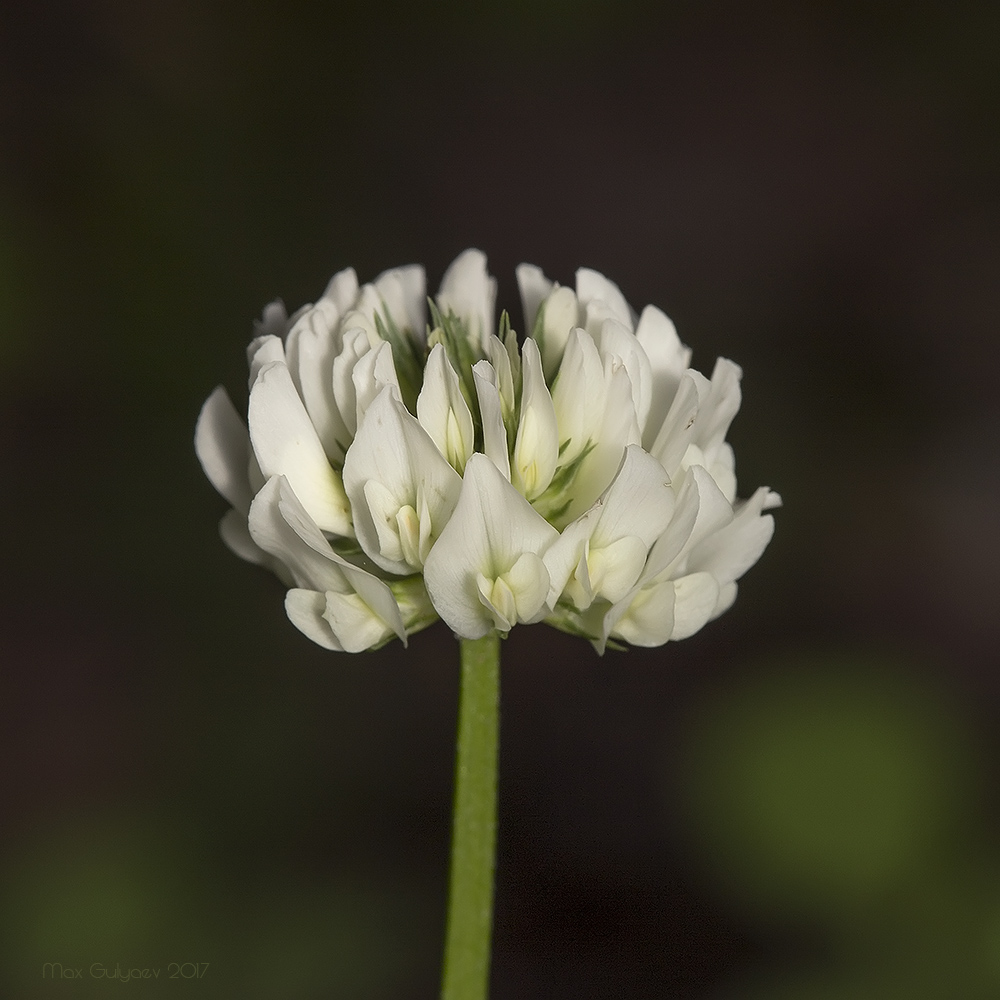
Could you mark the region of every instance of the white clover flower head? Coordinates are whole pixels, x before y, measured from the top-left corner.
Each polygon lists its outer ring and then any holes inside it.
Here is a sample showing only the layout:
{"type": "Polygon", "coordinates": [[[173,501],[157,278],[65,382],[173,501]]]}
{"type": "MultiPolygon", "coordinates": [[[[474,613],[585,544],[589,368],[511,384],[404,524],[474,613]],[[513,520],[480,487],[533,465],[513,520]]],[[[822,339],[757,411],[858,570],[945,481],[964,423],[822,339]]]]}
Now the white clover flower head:
{"type": "Polygon", "coordinates": [[[598,652],[622,642],[648,647],[689,636],[733,605],[739,577],[760,557],[773,532],[778,495],[762,487],[747,500],[737,501],[733,451],[724,438],[741,401],[739,366],[720,358],[710,379],[689,367],[691,354],[664,313],[649,305],[637,316],[616,285],[592,269],[578,270],[574,289],[557,285],[531,264],[516,268],[528,336],[520,344],[505,311],[494,334],[496,286],[480,250],[466,250],[447,270],[437,297],[427,300],[421,266],[396,267],[361,287],[352,268],[334,275],[320,300],[288,318],[280,302],[267,306],[248,350],[251,389],[245,423],[221,386],[208,397],[197,422],[194,444],[205,474],[232,507],[219,526],[224,541],[239,557],[269,567],[289,588],[285,604],[289,618],[307,637],[332,650],[355,652],[402,640],[441,618],[462,639],[541,621],[590,640],[598,652]]]}

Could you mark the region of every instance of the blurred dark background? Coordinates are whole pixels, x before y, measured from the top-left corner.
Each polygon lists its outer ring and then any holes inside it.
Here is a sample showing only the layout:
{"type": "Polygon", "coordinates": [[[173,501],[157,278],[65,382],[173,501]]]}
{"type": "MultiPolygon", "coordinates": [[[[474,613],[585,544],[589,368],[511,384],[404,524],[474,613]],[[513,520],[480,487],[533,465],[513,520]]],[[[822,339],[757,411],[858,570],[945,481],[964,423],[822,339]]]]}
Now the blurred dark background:
{"type": "Polygon", "coordinates": [[[784,494],[775,539],[728,614],[685,643],[606,656],[542,626],[516,629],[504,647],[501,799],[493,997],[497,1000],[976,997],[1000,996],[1000,859],[996,759],[1000,460],[996,448],[1000,235],[1000,9],[980,2],[661,4],[600,0],[425,4],[67,0],[5,6],[0,23],[0,434],[2,519],[0,992],[12,997],[121,995],[114,968],[160,968],[161,980],[124,985],[134,995],[418,1000],[436,995],[444,913],[458,648],[443,625],[372,655],[336,656],[311,645],[285,620],[279,583],[229,554],[215,532],[225,506],[201,474],[191,443],[198,407],[220,380],[242,406],[251,322],[275,296],[293,308],[318,296],[332,272],[352,264],[364,281],[396,263],[424,262],[431,290],[466,245],[484,248],[517,323],[516,263],[526,259],[567,284],[580,264],[609,274],[637,309],[652,301],[670,313],[703,371],[722,353],[743,365],[745,403],[732,432],[743,496],[765,483],[784,494]],[[84,970],[73,985],[41,978],[46,961],[84,970]]]}

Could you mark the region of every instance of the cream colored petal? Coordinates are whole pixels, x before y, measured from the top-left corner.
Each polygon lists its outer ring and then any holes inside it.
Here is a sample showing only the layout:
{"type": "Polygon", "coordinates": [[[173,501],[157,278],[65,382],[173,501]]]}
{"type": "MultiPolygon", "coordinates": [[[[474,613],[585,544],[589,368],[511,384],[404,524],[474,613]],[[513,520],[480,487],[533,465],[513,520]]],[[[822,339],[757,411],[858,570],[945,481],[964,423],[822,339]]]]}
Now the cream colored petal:
{"type": "Polygon", "coordinates": [[[541,366],[541,360],[536,344],[530,339],[523,344],[523,381],[520,418],[511,464],[511,481],[529,501],[538,497],[551,482],[559,455],[559,434],[553,402],[545,382],[541,366]]]}
{"type": "Polygon", "coordinates": [[[335,651],[344,651],[344,647],[335,634],[325,616],[326,606],[326,594],[306,589],[292,589],[286,594],[285,607],[288,618],[305,636],[320,646],[335,651]]]}
{"type": "Polygon", "coordinates": [[[333,275],[324,292],[323,298],[332,303],[341,317],[354,306],[359,290],[358,280],[354,268],[349,267],[333,275]]]}
{"type": "Polygon", "coordinates": [[[461,478],[447,462],[423,427],[404,407],[390,385],[383,389],[369,408],[346,457],[343,471],[345,488],[351,503],[358,539],[367,554],[381,567],[391,573],[407,575],[422,568],[404,561],[400,553],[385,554],[379,532],[397,527],[396,514],[404,507],[411,507],[422,520],[421,509],[426,510],[431,521],[430,538],[435,538],[451,515],[461,490],[461,478]],[[382,519],[377,529],[370,503],[371,496],[378,500],[378,516],[382,519]],[[377,484],[365,493],[369,482],[377,484]]]}
{"type": "MultiPolygon", "coordinates": [[[[556,532],[505,479],[490,459],[477,452],[468,462],[459,500],[451,517],[428,556],[424,569],[424,578],[428,593],[437,612],[455,633],[464,638],[480,638],[497,627],[493,616],[481,600],[484,595],[489,599],[498,578],[505,577],[505,585],[510,588],[511,580],[507,575],[518,564],[514,586],[522,586],[521,573],[545,571],[541,557],[558,536],[556,532]],[[538,562],[518,562],[526,552],[539,556],[538,562]],[[482,578],[488,582],[488,595],[480,585],[482,578]]],[[[543,583],[548,594],[547,572],[543,583]]],[[[531,600],[538,595],[532,588],[531,600]]]]}
{"type": "Polygon", "coordinates": [[[672,581],[666,581],[641,589],[625,607],[614,606],[605,617],[603,642],[609,635],[641,647],[654,647],[662,645],[670,639],[674,628],[675,590],[672,581]]]}
{"type": "Polygon", "coordinates": [[[651,452],[660,462],[669,475],[674,476],[680,468],[682,460],[697,432],[696,425],[702,403],[707,397],[710,387],[708,380],[700,372],[689,370],[683,374],[679,387],[665,418],[655,437],[651,452]]]}
{"type": "Polygon", "coordinates": [[[598,345],[602,357],[606,361],[610,358],[618,358],[625,367],[631,381],[635,415],[640,428],[645,426],[651,405],[652,377],[650,362],[639,342],[629,328],[616,320],[604,320],[601,326],[598,345]]]}
{"type": "Polygon", "coordinates": [[[414,339],[422,343],[426,329],[426,280],[424,268],[419,265],[409,265],[391,269],[382,273],[373,284],[394,323],[400,331],[409,330],[414,339]]]}
{"type": "Polygon", "coordinates": [[[673,582],[676,598],[674,608],[674,625],[670,638],[675,641],[687,638],[699,631],[712,617],[718,601],[720,592],[719,583],[712,574],[703,572],[689,574],[673,582]]]}
{"type": "Polygon", "coordinates": [[[581,307],[586,311],[592,302],[601,302],[607,306],[608,313],[633,331],[635,324],[634,314],[618,286],[596,271],[586,268],[581,268],[576,271],[576,292],[581,307]]]}
{"type": "Polygon", "coordinates": [[[278,337],[271,335],[263,335],[255,338],[247,348],[247,354],[249,366],[249,374],[248,385],[251,390],[256,381],[261,368],[274,362],[286,362],[283,342],[278,337]]]}
{"type": "Polygon", "coordinates": [[[218,492],[234,507],[246,516],[252,497],[247,471],[250,448],[249,434],[246,425],[234,407],[225,389],[220,385],[210,395],[201,409],[195,428],[195,450],[206,476],[218,492]]]}
{"type": "Polygon", "coordinates": [[[327,544],[327,555],[323,554],[305,542],[287,522],[279,508],[284,481],[287,494],[291,492],[282,476],[273,476],[257,494],[250,508],[248,524],[250,534],[257,546],[279,560],[288,568],[297,587],[320,591],[335,590],[345,591],[349,588],[343,573],[334,561],[332,551],[327,544]]]}
{"type": "Polygon", "coordinates": [[[488,338],[494,331],[494,309],[496,294],[496,281],[488,274],[486,256],[481,250],[469,249],[458,256],[445,273],[437,298],[438,307],[446,313],[450,310],[466,324],[474,344],[485,353],[485,345],[488,338]]]}
{"type": "Polygon", "coordinates": [[[650,451],[677,391],[683,373],[689,366],[692,351],[681,343],[673,323],[663,312],[654,306],[648,304],[641,313],[635,336],[649,359],[652,379],[651,404],[643,430],[643,446],[650,451]]]}
{"type": "Polygon", "coordinates": [[[510,480],[510,466],[506,431],[502,416],[502,402],[496,382],[496,371],[488,361],[483,360],[473,365],[473,373],[482,422],[484,439],[484,452],[509,483],[510,480]]]}
{"type": "Polygon", "coordinates": [[[284,475],[300,500],[321,529],[345,536],[353,536],[349,507],[340,476],[331,467],[318,437],[284,363],[273,362],[261,369],[250,395],[249,412],[249,431],[255,454],[264,476],[284,475]]]}
{"type": "Polygon", "coordinates": [[[530,335],[533,330],[538,309],[543,300],[549,295],[553,287],[553,283],[546,278],[541,268],[530,264],[522,263],[516,269],[516,274],[523,310],[525,332],[530,335]]]}
{"type": "Polygon", "coordinates": [[[341,348],[340,336],[335,332],[336,315],[317,307],[299,319],[289,333],[286,351],[290,371],[326,453],[331,461],[341,463],[351,436],[338,410],[333,389],[333,366],[341,348]]]}
{"type": "Polygon", "coordinates": [[[441,452],[459,474],[463,473],[467,459],[474,449],[475,439],[472,415],[462,393],[460,383],[442,344],[437,344],[432,349],[426,362],[423,385],[417,399],[417,418],[441,452]]]}

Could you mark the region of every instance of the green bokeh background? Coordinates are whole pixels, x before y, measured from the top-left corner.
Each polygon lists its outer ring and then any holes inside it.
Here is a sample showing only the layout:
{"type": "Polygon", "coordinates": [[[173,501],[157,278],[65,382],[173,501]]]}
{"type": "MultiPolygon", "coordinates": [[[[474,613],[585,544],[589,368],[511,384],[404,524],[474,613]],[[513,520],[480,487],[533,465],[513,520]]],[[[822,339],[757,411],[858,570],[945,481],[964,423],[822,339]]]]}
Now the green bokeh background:
{"type": "Polygon", "coordinates": [[[997,372],[1000,269],[999,16],[984,3],[918,4],[650,4],[593,0],[498,4],[125,3],[120,0],[66,0],[6,8],[0,22],[0,473],[2,512],[0,994],[15,997],[173,996],[416,1000],[435,995],[444,915],[458,649],[443,625],[372,655],[335,656],[310,645],[285,621],[278,582],[229,555],[215,529],[225,506],[201,475],[191,444],[198,407],[220,381],[240,400],[252,320],[276,296],[293,308],[318,296],[332,272],[352,264],[363,280],[394,264],[423,261],[433,289],[450,259],[469,244],[484,248],[517,325],[515,264],[527,259],[567,284],[581,264],[605,271],[637,307],[653,301],[671,314],[703,370],[721,353],[743,365],[745,403],[732,431],[743,494],[766,482],[785,496],[774,541],[729,613],[683,644],[597,658],[587,646],[540,626],[515,630],[504,648],[500,832],[493,995],[498,1000],[976,997],[1000,996],[1000,848],[996,816],[1000,554],[997,372]],[[161,969],[158,980],[108,980],[116,968],[161,969]],[[43,979],[44,962],[83,971],[78,982],[43,979]]]}

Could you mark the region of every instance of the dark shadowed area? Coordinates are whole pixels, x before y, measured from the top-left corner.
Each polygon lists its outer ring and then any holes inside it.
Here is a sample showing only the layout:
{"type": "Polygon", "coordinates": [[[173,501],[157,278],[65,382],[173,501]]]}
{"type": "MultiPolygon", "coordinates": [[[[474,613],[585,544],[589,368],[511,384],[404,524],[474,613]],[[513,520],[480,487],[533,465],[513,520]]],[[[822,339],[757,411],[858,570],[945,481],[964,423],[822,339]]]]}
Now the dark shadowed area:
{"type": "Polygon", "coordinates": [[[743,366],[744,404],[731,432],[742,496],[766,483],[784,496],[774,539],[729,613],[683,643],[598,657],[587,644],[542,626],[517,627],[504,645],[494,1000],[879,1000],[1000,996],[1000,844],[996,727],[1000,712],[1000,478],[997,326],[1000,315],[1000,10],[982,3],[667,4],[603,0],[441,4],[54,0],[8,7],[0,21],[0,553],[3,568],[0,643],[0,994],[18,998],[140,996],[298,1000],[419,1000],[436,996],[443,934],[458,658],[456,641],[440,623],[410,642],[352,657],[315,648],[285,620],[280,583],[228,553],[216,531],[226,506],[202,475],[191,444],[199,406],[220,381],[245,404],[245,347],[262,306],[278,296],[292,309],[319,296],[332,273],[352,264],[363,281],[396,264],[424,262],[430,289],[465,246],[483,248],[517,327],[521,319],[513,267],[527,260],[567,285],[580,265],[607,273],[637,309],[651,301],[667,311],[704,372],[723,354],[743,366]]]}

